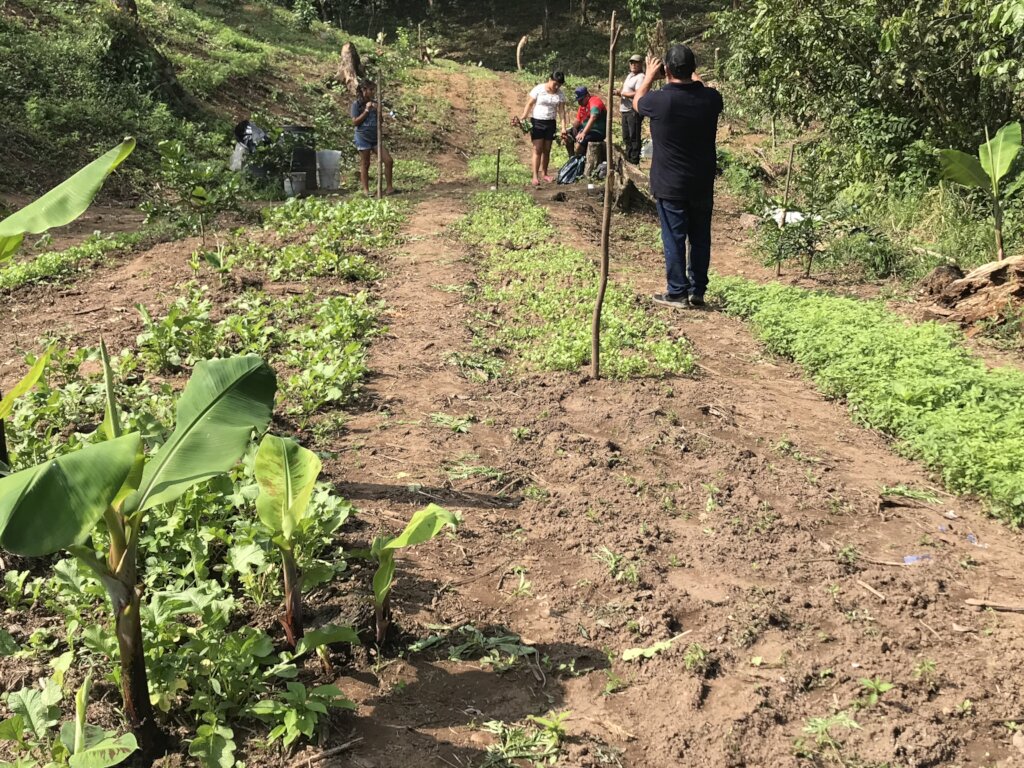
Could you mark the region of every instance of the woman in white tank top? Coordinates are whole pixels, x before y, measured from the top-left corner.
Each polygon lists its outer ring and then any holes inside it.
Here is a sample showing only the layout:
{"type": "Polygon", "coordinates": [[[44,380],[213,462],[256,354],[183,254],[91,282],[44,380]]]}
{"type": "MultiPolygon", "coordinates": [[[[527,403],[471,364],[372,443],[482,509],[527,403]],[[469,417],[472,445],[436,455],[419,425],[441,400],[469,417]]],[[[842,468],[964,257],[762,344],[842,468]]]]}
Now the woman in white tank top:
{"type": "Polygon", "coordinates": [[[563,72],[555,70],[547,81],[538,85],[530,92],[522,117],[518,118],[519,123],[532,118],[531,137],[533,145],[531,185],[539,186],[541,178],[546,182],[552,181],[548,168],[551,148],[556,132],[556,119],[560,117],[564,130],[567,125],[566,99],[561,89],[565,80],[563,72]]]}

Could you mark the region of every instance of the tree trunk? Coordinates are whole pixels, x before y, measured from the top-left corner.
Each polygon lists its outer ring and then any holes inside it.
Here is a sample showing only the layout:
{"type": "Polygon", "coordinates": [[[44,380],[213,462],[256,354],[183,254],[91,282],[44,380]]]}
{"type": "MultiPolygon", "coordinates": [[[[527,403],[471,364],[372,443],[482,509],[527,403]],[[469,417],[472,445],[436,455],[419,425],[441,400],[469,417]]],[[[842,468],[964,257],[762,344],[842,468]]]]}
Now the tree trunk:
{"type": "Polygon", "coordinates": [[[516,48],[516,62],[518,71],[522,71],[522,52],[528,41],[528,35],[523,35],[516,48]]]}
{"type": "Polygon", "coordinates": [[[112,0],[113,4],[118,11],[128,14],[133,20],[138,20],[138,12],[136,0],[112,0]]]}
{"type": "Polygon", "coordinates": [[[997,260],[1001,261],[1005,258],[1005,254],[1003,240],[1003,213],[1001,204],[998,199],[994,199],[994,231],[997,256],[997,260]]]}
{"type": "Polygon", "coordinates": [[[663,57],[667,51],[668,47],[668,38],[663,19],[659,18],[655,26],[654,31],[649,40],[648,47],[648,53],[659,58],[663,57]]]}
{"type": "Polygon", "coordinates": [[[299,639],[303,638],[304,632],[301,596],[301,576],[298,571],[293,551],[282,549],[282,560],[285,596],[284,595],[285,613],[282,622],[288,644],[294,650],[299,639]]]}
{"type": "Polygon", "coordinates": [[[359,81],[366,77],[365,69],[361,62],[358,52],[353,43],[347,41],[342,47],[340,56],[341,60],[336,78],[343,83],[350,94],[356,96],[359,81]]]}
{"type": "Polygon", "coordinates": [[[116,591],[107,583],[115,615],[115,626],[120,654],[121,682],[125,713],[132,728],[144,758],[153,759],[164,753],[167,739],[156,723],[149,696],[140,617],[140,588],[129,588],[119,581],[116,591]]]}
{"type": "Polygon", "coordinates": [[[382,646],[386,638],[387,632],[390,625],[391,614],[390,603],[390,592],[379,606],[375,604],[376,641],[378,646],[382,646]]]}
{"type": "MultiPolygon", "coordinates": [[[[587,147],[586,158],[584,168],[584,176],[590,177],[594,174],[601,162],[605,161],[606,149],[604,143],[591,142],[587,147]]],[[[608,131],[608,137],[612,135],[612,131],[608,131]]]]}

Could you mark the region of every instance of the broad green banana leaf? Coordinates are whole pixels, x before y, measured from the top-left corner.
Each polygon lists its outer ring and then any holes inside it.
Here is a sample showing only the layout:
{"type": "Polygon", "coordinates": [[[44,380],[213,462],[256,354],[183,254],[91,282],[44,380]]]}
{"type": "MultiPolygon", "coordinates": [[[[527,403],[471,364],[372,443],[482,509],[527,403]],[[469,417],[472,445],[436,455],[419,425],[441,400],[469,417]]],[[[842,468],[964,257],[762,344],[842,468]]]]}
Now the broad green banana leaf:
{"type": "Polygon", "coordinates": [[[444,527],[448,526],[454,529],[458,524],[458,518],[447,510],[435,504],[431,504],[416,512],[400,535],[390,539],[377,539],[370,550],[378,560],[378,567],[373,578],[373,586],[375,602],[378,606],[382,605],[390,590],[393,583],[395,570],[394,551],[403,548],[428,541],[436,536],[444,527]]]}
{"type": "Polygon", "coordinates": [[[133,433],[115,440],[89,446],[47,462],[0,479],[0,547],[21,556],[42,556],[82,543],[92,532],[96,524],[121,488],[132,469],[142,444],[139,433],[133,433]]]}
{"type": "Polygon", "coordinates": [[[234,465],[245,449],[253,431],[263,432],[270,421],[276,387],[275,373],[256,354],[225,359],[209,360],[198,363],[178,402],[175,429],[167,441],[146,464],[138,493],[125,503],[125,514],[133,514],[176,499],[191,486],[227,471],[234,465]]]}
{"type": "Polygon", "coordinates": [[[991,181],[978,158],[955,149],[947,149],[939,151],[939,156],[941,171],[943,177],[966,186],[991,190],[991,181]]]}
{"type": "Polygon", "coordinates": [[[992,139],[988,141],[979,148],[980,163],[992,182],[995,186],[1009,171],[1021,148],[1022,136],[1020,122],[1013,122],[1003,126],[992,139]]]}
{"type": "Polygon", "coordinates": [[[13,409],[14,401],[32,388],[42,376],[52,351],[52,346],[41,356],[37,360],[30,370],[0,401],[0,421],[7,419],[13,409]]]}
{"type": "Polygon", "coordinates": [[[447,510],[435,504],[431,504],[416,512],[400,535],[383,544],[382,549],[387,550],[394,550],[425,542],[433,538],[446,526],[457,528],[458,518],[447,510]]]}
{"type": "Polygon", "coordinates": [[[289,541],[305,516],[310,499],[322,467],[319,457],[293,440],[268,434],[263,438],[255,459],[255,477],[260,489],[256,502],[257,512],[262,522],[275,534],[281,534],[289,541]]]}
{"type": "Polygon", "coordinates": [[[86,210],[110,173],[128,157],[135,148],[135,139],[127,138],[121,144],[95,160],[36,200],[0,222],[0,262],[17,249],[26,233],[38,234],[52,228],[65,225],[77,218],[86,210]]]}
{"type": "Polygon", "coordinates": [[[110,768],[121,764],[132,754],[138,750],[138,746],[135,736],[129,732],[118,737],[107,738],[100,742],[70,756],[68,761],[70,768],[110,768]]]}

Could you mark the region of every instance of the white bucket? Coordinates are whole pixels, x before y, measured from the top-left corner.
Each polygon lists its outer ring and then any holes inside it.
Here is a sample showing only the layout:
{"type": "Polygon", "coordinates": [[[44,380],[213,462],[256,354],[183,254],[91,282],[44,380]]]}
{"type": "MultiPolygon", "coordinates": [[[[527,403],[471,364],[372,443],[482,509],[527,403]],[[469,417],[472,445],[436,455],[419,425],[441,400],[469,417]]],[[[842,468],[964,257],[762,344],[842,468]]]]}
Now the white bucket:
{"type": "Polygon", "coordinates": [[[285,173],[284,180],[284,190],[287,197],[296,197],[304,194],[306,190],[306,172],[285,173]]]}
{"type": "Polygon", "coordinates": [[[316,152],[317,158],[319,185],[320,189],[332,190],[336,190],[340,188],[340,170],[341,152],[337,150],[321,150],[316,152]]]}

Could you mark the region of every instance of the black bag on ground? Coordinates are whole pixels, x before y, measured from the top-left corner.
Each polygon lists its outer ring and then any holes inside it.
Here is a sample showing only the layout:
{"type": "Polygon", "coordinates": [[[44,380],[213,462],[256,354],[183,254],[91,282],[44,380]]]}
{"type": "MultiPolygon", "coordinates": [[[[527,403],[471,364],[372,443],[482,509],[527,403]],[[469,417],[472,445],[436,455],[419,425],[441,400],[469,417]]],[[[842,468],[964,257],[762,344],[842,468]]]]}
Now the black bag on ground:
{"type": "Polygon", "coordinates": [[[570,158],[559,170],[557,176],[557,184],[570,184],[576,182],[583,174],[586,160],[585,156],[579,155],[570,158]]]}

